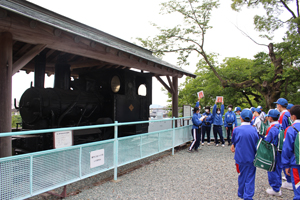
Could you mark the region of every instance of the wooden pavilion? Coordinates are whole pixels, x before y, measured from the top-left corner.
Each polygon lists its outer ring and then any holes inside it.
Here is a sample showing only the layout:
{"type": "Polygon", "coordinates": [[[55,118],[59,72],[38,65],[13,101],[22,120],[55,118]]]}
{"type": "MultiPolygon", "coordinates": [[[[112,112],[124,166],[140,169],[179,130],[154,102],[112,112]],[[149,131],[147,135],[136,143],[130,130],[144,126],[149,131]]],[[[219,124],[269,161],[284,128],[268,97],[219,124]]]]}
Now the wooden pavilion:
{"type": "MultiPolygon", "coordinates": [[[[77,77],[76,69],[94,69],[105,68],[134,69],[141,70],[141,73],[152,73],[169,92],[172,93],[172,108],[174,117],[178,117],[178,79],[185,75],[195,78],[195,75],[187,71],[166,62],[153,56],[151,51],[138,46],[63,16],[23,0],[0,0],[0,89],[1,93],[0,108],[2,117],[0,119],[0,132],[11,132],[11,104],[12,76],[20,70],[26,71],[27,73],[35,71],[49,75],[54,74],[55,70],[55,60],[60,56],[67,55],[67,60],[71,70],[71,77],[77,77]],[[168,79],[168,83],[166,83],[160,78],[164,76],[168,79]]],[[[0,157],[11,156],[11,138],[7,137],[0,139],[0,157]]],[[[44,84],[43,77],[35,77],[35,85],[44,84]]]]}

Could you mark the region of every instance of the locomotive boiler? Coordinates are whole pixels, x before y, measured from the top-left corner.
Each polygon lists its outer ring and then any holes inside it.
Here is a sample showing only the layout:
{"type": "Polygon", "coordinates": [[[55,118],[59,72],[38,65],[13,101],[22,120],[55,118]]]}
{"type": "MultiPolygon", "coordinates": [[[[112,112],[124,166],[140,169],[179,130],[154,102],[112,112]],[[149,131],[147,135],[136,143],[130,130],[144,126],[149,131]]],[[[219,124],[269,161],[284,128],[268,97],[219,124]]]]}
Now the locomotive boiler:
{"type": "MultiPolygon", "coordinates": [[[[149,107],[152,101],[152,75],[149,73],[139,73],[131,70],[111,69],[87,71],[80,72],[78,78],[70,80],[70,76],[59,76],[59,72],[55,78],[54,88],[32,87],[26,90],[21,97],[19,104],[19,109],[22,120],[22,130],[31,130],[90,125],[113,123],[115,121],[122,122],[143,121],[149,119],[149,107]]],[[[14,136],[13,141],[13,147],[16,154],[49,149],[53,148],[53,133],[48,133],[25,136],[14,136]]],[[[73,145],[113,138],[114,134],[113,127],[101,128],[73,131],[73,145]]],[[[120,137],[136,134],[144,133],[148,131],[148,123],[126,126],[119,126],[118,132],[120,137]]]]}

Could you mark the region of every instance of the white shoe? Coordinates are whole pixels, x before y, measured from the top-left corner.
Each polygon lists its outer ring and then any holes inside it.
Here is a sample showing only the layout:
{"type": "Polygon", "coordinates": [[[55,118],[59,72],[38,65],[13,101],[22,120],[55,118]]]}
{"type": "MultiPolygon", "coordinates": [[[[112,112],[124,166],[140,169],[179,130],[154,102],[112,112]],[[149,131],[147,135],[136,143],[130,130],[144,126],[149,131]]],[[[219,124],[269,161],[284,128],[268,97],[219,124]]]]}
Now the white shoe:
{"type": "Polygon", "coordinates": [[[203,146],[204,146],[204,143],[200,144],[203,146]]]}
{"type": "Polygon", "coordinates": [[[282,180],[286,181],[287,180],[285,176],[282,176],[282,180]]]}
{"type": "Polygon", "coordinates": [[[217,147],[218,147],[218,144],[214,145],[217,147]]]}
{"type": "Polygon", "coordinates": [[[293,190],[293,188],[292,183],[285,182],[281,184],[283,185],[281,187],[289,190],[293,190]]]}
{"type": "Polygon", "coordinates": [[[267,193],[271,195],[277,196],[281,196],[282,194],[281,189],[279,192],[275,192],[272,188],[270,188],[266,190],[267,193]]]}
{"type": "Polygon", "coordinates": [[[208,146],[210,146],[210,143],[207,143],[208,146]]]}
{"type": "Polygon", "coordinates": [[[222,143],[222,147],[225,147],[224,143],[223,145],[222,143]]]}

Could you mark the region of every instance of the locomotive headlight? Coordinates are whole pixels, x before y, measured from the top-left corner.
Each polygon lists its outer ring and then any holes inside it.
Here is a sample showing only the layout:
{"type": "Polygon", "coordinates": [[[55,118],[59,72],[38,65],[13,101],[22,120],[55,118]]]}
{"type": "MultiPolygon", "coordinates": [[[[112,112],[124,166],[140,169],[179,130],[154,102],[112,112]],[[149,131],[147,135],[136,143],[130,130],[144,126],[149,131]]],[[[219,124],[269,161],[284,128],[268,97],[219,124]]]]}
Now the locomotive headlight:
{"type": "Polygon", "coordinates": [[[111,88],[114,93],[117,93],[120,89],[120,80],[118,76],[114,76],[111,81],[111,88]]]}

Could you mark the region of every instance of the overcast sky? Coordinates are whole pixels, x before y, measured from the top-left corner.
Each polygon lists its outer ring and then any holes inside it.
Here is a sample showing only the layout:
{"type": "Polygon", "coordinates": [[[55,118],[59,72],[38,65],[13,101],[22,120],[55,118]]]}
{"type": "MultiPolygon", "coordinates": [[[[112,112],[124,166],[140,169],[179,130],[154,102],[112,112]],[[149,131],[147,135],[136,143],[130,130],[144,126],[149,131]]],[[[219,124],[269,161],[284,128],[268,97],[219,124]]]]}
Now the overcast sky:
{"type": "MultiPolygon", "coordinates": [[[[166,1],[158,0],[153,0],[149,1],[143,0],[113,0],[109,1],[105,0],[87,0],[83,1],[65,0],[53,0],[49,1],[33,0],[29,1],[50,10],[100,30],[125,40],[133,43],[137,43],[136,38],[138,37],[145,38],[149,36],[154,36],[158,33],[156,28],[152,27],[149,22],[155,23],[162,27],[170,27],[180,23],[181,19],[177,17],[164,15],[159,15],[160,6],[159,4],[166,1]]],[[[269,42],[258,37],[259,33],[254,30],[253,20],[253,16],[264,10],[243,9],[243,12],[236,12],[230,9],[230,0],[222,1],[219,9],[213,11],[211,22],[212,29],[207,32],[205,43],[205,49],[208,53],[213,52],[220,54],[220,61],[227,57],[235,57],[237,56],[252,59],[254,55],[260,51],[268,52],[266,47],[256,45],[235,28],[236,25],[260,43],[268,44],[269,42]]],[[[24,91],[30,86],[30,82],[33,81],[33,73],[27,75],[23,72],[13,75],[13,98],[19,99],[24,91]]],[[[159,89],[163,86],[155,79],[153,79],[153,104],[166,105],[167,95],[159,89]]],[[[184,68],[191,72],[195,72],[196,66],[195,65],[200,58],[195,55],[190,58],[191,65],[184,68]]],[[[176,57],[171,55],[163,57],[163,60],[176,65],[176,57]]],[[[53,87],[53,76],[46,79],[45,87],[53,87]]],[[[274,40],[280,42],[281,35],[274,40]]],[[[185,76],[178,81],[183,83],[185,76]]]]}

